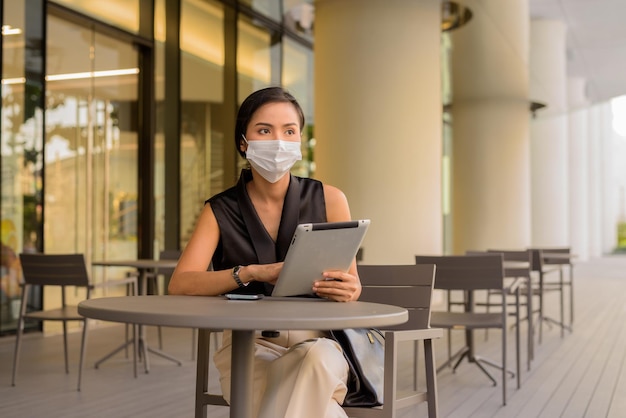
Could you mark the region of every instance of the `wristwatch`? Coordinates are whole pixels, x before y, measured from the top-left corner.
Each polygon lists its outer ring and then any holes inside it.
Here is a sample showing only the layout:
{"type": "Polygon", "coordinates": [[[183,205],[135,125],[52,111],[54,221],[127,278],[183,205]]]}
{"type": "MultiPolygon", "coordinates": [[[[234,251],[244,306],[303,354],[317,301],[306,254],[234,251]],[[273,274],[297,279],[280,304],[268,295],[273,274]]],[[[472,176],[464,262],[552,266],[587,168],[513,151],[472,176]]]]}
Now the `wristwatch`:
{"type": "Polygon", "coordinates": [[[249,285],[249,282],[244,283],[239,276],[239,272],[243,266],[239,265],[238,265],[233,268],[232,272],[232,276],[235,281],[238,285],[240,287],[245,287],[249,285]]]}

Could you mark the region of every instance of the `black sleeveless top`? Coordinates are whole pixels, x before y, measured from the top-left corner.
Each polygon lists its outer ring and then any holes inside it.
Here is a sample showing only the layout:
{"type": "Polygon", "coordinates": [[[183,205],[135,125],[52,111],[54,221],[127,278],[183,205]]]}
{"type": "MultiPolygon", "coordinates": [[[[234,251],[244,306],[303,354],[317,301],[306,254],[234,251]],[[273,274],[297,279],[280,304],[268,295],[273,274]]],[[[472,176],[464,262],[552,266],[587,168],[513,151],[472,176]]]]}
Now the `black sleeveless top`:
{"type": "MultiPolygon", "coordinates": [[[[212,265],[215,270],[230,269],[237,265],[266,264],[283,261],[297,224],[306,223],[326,222],[326,210],[322,183],[317,180],[290,175],[290,181],[284,204],[276,243],[270,236],[264,227],[253,206],[246,189],[246,183],[253,178],[250,169],[243,169],[237,185],[212,197],[205,202],[210,204],[220,228],[220,239],[212,259],[212,265]]],[[[261,294],[271,295],[273,285],[252,281],[248,286],[236,289],[233,293],[261,294]]]]}

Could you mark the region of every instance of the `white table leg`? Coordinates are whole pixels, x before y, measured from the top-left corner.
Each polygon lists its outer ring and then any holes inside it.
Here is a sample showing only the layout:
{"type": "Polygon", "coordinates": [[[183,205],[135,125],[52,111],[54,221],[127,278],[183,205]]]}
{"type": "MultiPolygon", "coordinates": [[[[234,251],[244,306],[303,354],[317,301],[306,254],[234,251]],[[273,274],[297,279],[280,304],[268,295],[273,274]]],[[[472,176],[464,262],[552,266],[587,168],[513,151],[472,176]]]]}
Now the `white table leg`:
{"type": "Polygon", "coordinates": [[[254,355],[254,331],[240,331],[232,330],[231,385],[230,418],[252,418],[253,383],[254,355]]]}

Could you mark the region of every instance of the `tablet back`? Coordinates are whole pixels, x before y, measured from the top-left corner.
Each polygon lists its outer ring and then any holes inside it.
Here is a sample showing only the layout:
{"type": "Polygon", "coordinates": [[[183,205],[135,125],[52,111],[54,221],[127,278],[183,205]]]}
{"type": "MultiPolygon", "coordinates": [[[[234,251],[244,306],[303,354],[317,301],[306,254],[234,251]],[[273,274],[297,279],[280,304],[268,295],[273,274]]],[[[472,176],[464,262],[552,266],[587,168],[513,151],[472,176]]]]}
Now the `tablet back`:
{"type": "Polygon", "coordinates": [[[285,259],[283,267],[271,296],[295,296],[312,294],[312,288],[313,282],[321,278],[324,271],[331,270],[347,271],[355,257],[370,223],[370,220],[355,220],[357,221],[301,224],[297,226],[285,259]]]}

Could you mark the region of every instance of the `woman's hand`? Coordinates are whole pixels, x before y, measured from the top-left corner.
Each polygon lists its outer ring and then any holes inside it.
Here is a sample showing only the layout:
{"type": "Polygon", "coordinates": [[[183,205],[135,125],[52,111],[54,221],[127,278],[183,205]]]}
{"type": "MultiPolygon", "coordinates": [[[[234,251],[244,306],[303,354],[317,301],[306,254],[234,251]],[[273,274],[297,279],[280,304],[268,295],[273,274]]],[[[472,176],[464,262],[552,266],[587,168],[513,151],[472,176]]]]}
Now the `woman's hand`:
{"type": "Polygon", "coordinates": [[[249,275],[244,277],[248,281],[252,280],[269,283],[274,285],[276,282],[279,274],[282,269],[284,262],[280,262],[278,263],[267,264],[261,265],[251,265],[245,266],[240,274],[249,275]]]}
{"type": "Polygon", "coordinates": [[[360,294],[361,286],[359,279],[354,275],[349,272],[335,271],[329,271],[323,273],[324,279],[314,282],[313,289],[314,293],[321,297],[341,302],[356,300],[360,294]]]}

